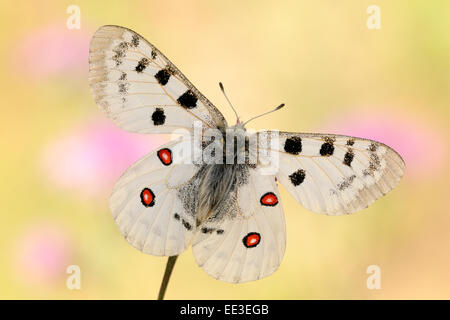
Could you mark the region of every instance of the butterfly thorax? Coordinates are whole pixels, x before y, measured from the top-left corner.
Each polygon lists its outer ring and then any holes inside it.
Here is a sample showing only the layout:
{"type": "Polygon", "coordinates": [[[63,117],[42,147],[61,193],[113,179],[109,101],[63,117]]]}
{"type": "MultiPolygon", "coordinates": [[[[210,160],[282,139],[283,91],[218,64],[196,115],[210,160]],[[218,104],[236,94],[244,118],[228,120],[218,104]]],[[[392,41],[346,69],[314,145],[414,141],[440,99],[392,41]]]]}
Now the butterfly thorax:
{"type": "Polygon", "coordinates": [[[196,175],[190,182],[180,189],[179,195],[187,212],[191,214],[199,224],[208,219],[221,219],[226,216],[235,214],[231,206],[235,201],[238,186],[248,183],[249,170],[257,165],[249,162],[249,137],[241,122],[236,125],[228,128],[221,134],[222,139],[204,137],[203,146],[203,161],[199,165],[199,170],[196,175]],[[189,197],[185,197],[188,193],[189,197]]]}
{"type": "Polygon", "coordinates": [[[223,154],[224,156],[223,163],[230,164],[245,164],[249,165],[253,163],[251,163],[249,157],[250,141],[250,137],[248,133],[241,122],[235,125],[227,128],[223,137],[223,154]]]}

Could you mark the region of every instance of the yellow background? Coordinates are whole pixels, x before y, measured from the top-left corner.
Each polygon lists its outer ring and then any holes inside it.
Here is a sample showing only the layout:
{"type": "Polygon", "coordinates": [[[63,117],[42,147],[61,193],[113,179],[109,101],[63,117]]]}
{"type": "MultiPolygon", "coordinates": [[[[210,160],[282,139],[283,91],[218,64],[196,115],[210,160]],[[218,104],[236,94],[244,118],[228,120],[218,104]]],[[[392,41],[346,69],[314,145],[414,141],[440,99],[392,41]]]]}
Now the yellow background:
{"type": "Polygon", "coordinates": [[[107,205],[109,192],[120,172],[142,155],[164,142],[169,137],[141,137],[116,130],[96,106],[89,90],[87,78],[87,51],[90,38],[97,28],[106,24],[117,24],[133,29],[158,47],[224,114],[232,125],[235,120],[219,89],[218,82],[222,81],[241,118],[246,119],[284,102],[286,108],[254,122],[249,127],[305,132],[312,131],[363,134],[391,145],[403,155],[407,167],[406,174],[397,188],[362,212],[348,216],[330,217],[311,213],[302,207],[280,187],[287,224],[287,250],[280,268],[267,279],[239,285],[225,283],[212,279],[196,265],[190,249],[179,257],[165,298],[172,299],[336,299],[450,298],[450,231],[448,145],[450,86],[450,2],[409,0],[333,1],[55,1],[3,1],[0,14],[1,114],[0,118],[1,148],[0,298],[49,299],[155,299],[167,259],[142,254],[128,244],[115,226],[107,205]],[[370,290],[366,287],[367,269],[371,264],[381,267],[381,290],[370,290]],[[81,270],[81,290],[68,290],[66,267],[77,264],[81,270]],[[365,11],[373,3],[381,8],[381,30],[369,30],[366,25],[369,14],[365,11]],[[76,4],[81,10],[81,29],[67,30],[67,6],[76,4]],[[121,170],[115,167],[115,157],[124,153],[121,170]],[[142,147],[130,152],[129,143],[142,147]],[[107,128],[98,134],[97,128],[107,128]]]}

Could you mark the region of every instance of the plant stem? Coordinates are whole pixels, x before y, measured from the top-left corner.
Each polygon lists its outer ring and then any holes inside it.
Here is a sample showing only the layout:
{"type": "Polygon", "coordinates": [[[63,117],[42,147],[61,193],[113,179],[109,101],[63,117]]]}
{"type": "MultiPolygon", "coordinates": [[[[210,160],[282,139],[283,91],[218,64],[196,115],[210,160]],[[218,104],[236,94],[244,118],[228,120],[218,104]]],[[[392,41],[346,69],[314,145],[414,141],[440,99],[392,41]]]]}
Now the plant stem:
{"type": "Polygon", "coordinates": [[[178,256],[170,256],[168,259],[164,275],[158,296],[158,300],[163,300],[170,278],[173,269],[178,256]]]}

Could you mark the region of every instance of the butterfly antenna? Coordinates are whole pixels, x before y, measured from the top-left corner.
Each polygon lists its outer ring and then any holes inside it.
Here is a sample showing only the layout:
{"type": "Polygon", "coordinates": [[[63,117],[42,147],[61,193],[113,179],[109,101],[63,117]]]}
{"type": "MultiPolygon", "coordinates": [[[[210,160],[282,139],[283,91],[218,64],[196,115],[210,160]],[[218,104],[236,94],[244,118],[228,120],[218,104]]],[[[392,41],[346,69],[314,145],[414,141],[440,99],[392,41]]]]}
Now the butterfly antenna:
{"type": "Polygon", "coordinates": [[[225,92],[223,85],[220,81],[219,84],[221,90],[229,104],[233,110],[235,114],[237,119],[237,123],[239,123],[239,117],[235,109],[231,103],[225,92]]]}
{"type": "Polygon", "coordinates": [[[284,102],[283,104],[280,104],[279,106],[272,110],[259,115],[252,118],[243,123],[244,126],[249,122],[255,119],[263,116],[276,111],[279,110],[285,106],[284,102]]]}

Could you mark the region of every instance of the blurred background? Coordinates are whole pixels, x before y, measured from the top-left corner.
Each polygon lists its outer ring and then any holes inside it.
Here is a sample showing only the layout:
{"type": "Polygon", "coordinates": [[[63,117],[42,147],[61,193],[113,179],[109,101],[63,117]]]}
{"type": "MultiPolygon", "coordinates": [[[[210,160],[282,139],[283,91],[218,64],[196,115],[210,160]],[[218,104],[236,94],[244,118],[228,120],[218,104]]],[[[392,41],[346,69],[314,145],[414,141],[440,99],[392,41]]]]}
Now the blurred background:
{"type": "Polygon", "coordinates": [[[303,208],[281,187],[281,192],[287,225],[287,247],[284,260],[277,272],[265,279],[240,285],[229,284],[212,279],[196,265],[190,248],[178,260],[165,298],[171,299],[450,299],[450,212],[447,199],[449,190],[450,38],[450,1],[422,1],[418,0],[298,1],[60,1],[4,1],[0,13],[1,114],[0,125],[2,154],[0,191],[2,222],[0,226],[0,299],[156,299],[167,259],[143,254],[126,242],[115,225],[108,209],[108,198],[114,182],[129,165],[167,140],[169,136],[144,136],[121,131],[99,111],[89,90],[87,78],[89,41],[96,29],[104,24],[117,24],[133,29],[154,44],[234,123],[234,116],[219,89],[218,82],[222,81],[242,118],[246,119],[283,102],[287,108],[251,123],[254,129],[273,128],[289,131],[338,133],[370,138],[390,145],[403,156],[407,167],[406,174],[397,188],[362,212],[350,216],[330,217],[312,213],[303,208]],[[69,265],[78,265],[81,271],[81,290],[69,290],[66,286],[69,265]],[[381,290],[369,290],[367,267],[377,264],[381,271],[381,290]],[[380,25],[374,24],[374,11],[367,12],[370,5],[378,5],[380,25]],[[79,28],[69,29],[73,25],[77,7],[80,13],[79,28]]]}

